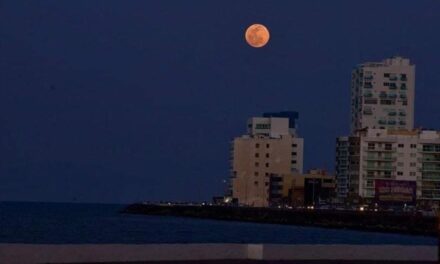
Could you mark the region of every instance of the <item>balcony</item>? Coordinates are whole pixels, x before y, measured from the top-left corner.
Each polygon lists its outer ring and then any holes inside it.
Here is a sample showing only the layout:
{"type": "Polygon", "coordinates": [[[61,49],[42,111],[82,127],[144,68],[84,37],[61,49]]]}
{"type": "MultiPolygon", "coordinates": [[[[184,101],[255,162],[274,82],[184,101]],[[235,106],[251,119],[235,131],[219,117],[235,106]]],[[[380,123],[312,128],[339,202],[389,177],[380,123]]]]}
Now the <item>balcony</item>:
{"type": "Polygon", "coordinates": [[[396,150],[396,148],[395,147],[389,148],[382,147],[378,148],[380,147],[376,147],[373,149],[371,149],[367,147],[363,147],[363,151],[370,152],[395,152],[396,150]]]}
{"type": "Polygon", "coordinates": [[[407,81],[407,79],[406,75],[401,75],[400,80],[401,81],[407,81]]]}
{"type": "Polygon", "coordinates": [[[422,172],[440,172],[440,165],[439,167],[429,166],[430,167],[426,166],[423,166],[421,169],[422,172]]]}
{"type": "Polygon", "coordinates": [[[398,123],[394,120],[388,120],[387,124],[388,122],[388,125],[395,125],[398,123]]]}
{"type": "Polygon", "coordinates": [[[377,98],[365,98],[364,101],[365,104],[377,104],[378,100],[377,98]]]}
{"type": "Polygon", "coordinates": [[[440,175],[438,176],[422,176],[422,181],[427,181],[440,182],[440,175]]]}
{"type": "Polygon", "coordinates": [[[381,105],[395,105],[395,100],[393,99],[381,99],[380,102],[381,105]]]}
{"type": "Polygon", "coordinates": [[[380,98],[382,99],[386,99],[387,98],[387,94],[385,92],[381,92],[379,95],[380,98]]]}
{"type": "Polygon", "coordinates": [[[396,116],[397,114],[397,113],[393,111],[394,112],[389,112],[388,115],[391,116],[396,116]]]}
{"type": "Polygon", "coordinates": [[[399,112],[399,116],[403,116],[402,117],[406,116],[406,113],[404,112],[399,112]]]}
{"type": "Polygon", "coordinates": [[[369,82],[365,82],[363,87],[368,89],[373,87],[371,83],[369,82]]]}
{"type": "MultiPolygon", "coordinates": [[[[392,166],[375,166],[367,165],[362,167],[367,170],[380,171],[393,171],[396,169],[392,166]]],[[[376,176],[375,178],[377,178],[376,176]]]]}
{"type": "Polygon", "coordinates": [[[367,156],[362,159],[365,161],[395,161],[396,159],[396,157],[392,156],[379,156],[373,155],[371,156],[367,156]]]}
{"type": "Polygon", "coordinates": [[[426,148],[424,147],[423,149],[419,149],[420,152],[425,153],[439,153],[440,155],[440,148],[433,148],[435,147],[430,148],[426,148]]]}
{"type": "Polygon", "coordinates": [[[440,163],[440,155],[424,155],[424,157],[420,158],[418,158],[419,163],[420,162],[433,163],[440,163]]]}

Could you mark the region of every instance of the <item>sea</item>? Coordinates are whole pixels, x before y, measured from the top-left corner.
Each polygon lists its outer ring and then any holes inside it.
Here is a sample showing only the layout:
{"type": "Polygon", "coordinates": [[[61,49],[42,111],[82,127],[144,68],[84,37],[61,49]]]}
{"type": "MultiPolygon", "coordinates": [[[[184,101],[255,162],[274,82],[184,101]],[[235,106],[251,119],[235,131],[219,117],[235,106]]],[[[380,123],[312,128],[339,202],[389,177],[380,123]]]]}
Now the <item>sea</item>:
{"type": "Polygon", "coordinates": [[[63,203],[0,202],[0,243],[53,244],[140,244],[163,243],[233,243],[298,244],[371,244],[424,245],[437,245],[437,238],[431,237],[372,232],[368,232],[340,229],[253,223],[197,219],[190,218],[123,214],[119,211],[126,205],[63,203]]]}

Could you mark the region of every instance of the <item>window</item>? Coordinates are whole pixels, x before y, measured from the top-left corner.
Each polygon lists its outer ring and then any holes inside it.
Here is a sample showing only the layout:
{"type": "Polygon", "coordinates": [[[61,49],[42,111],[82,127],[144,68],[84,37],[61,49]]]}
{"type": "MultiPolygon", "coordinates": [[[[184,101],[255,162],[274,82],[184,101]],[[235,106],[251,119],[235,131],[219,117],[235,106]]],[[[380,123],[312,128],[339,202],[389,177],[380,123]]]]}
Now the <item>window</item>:
{"type": "Polygon", "coordinates": [[[266,153],[266,158],[269,158],[270,154],[268,153],[266,153]]]}
{"type": "Polygon", "coordinates": [[[258,172],[254,172],[254,176],[258,176],[258,172]]]}
{"type": "Polygon", "coordinates": [[[292,154],[291,152],[292,156],[296,156],[297,154],[297,152],[292,152],[292,154]]]}
{"type": "Polygon", "coordinates": [[[254,185],[258,186],[258,181],[254,181],[254,185]]]}
{"type": "Polygon", "coordinates": [[[398,144],[399,149],[400,148],[403,148],[404,146],[404,144],[398,144]]]}
{"type": "Polygon", "coordinates": [[[410,176],[416,176],[416,172],[410,172],[410,176]]]}
{"type": "Polygon", "coordinates": [[[390,76],[390,73],[384,73],[384,77],[387,78],[391,77],[390,76]]]}
{"type": "Polygon", "coordinates": [[[268,144],[266,144],[266,148],[269,148],[270,145],[268,144]]]}
{"type": "Polygon", "coordinates": [[[255,146],[257,148],[259,148],[260,144],[257,143],[255,146]]]}
{"type": "Polygon", "coordinates": [[[375,144],[373,143],[368,143],[368,149],[370,150],[374,150],[375,148],[375,144]]]}
{"type": "Polygon", "coordinates": [[[258,167],[259,165],[259,163],[257,162],[255,162],[255,167],[258,167]]]}
{"type": "Polygon", "coordinates": [[[385,150],[391,150],[392,148],[392,144],[386,143],[385,146],[385,150]]]}
{"type": "Polygon", "coordinates": [[[397,175],[402,176],[403,174],[403,172],[399,171],[398,170],[397,175]]]}
{"type": "Polygon", "coordinates": [[[269,163],[266,163],[265,166],[268,167],[269,167],[269,163]]]}
{"type": "Polygon", "coordinates": [[[256,129],[270,129],[270,124],[256,124],[256,129]]]}
{"type": "Polygon", "coordinates": [[[259,153],[255,153],[255,157],[258,158],[259,157],[259,153]]]}
{"type": "Polygon", "coordinates": [[[296,160],[292,160],[291,163],[293,164],[297,164],[297,161],[296,160]]]}
{"type": "Polygon", "coordinates": [[[416,167],[416,163],[415,162],[411,162],[410,165],[410,167],[416,167]]]}
{"type": "Polygon", "coordinates": [[[416,148],[418,146],[415,144],[411,144],[410,147],[412,148],[416,148]]]}
{"type": "Polygon", "coordinates": [[[292,147],[295,148],[297,147],[297,144],[292,144],[292,147]]]}

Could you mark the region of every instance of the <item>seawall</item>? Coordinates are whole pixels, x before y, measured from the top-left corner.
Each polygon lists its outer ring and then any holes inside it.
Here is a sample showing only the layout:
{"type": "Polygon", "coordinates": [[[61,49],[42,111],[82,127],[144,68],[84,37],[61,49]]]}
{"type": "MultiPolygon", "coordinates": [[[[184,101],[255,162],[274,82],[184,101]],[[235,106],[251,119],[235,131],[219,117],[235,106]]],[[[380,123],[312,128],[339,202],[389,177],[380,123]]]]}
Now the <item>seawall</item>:
{"type": "Polygon", "coordinates": [[[370,231],[400,233],[405,234],[429,236],[437,236],[437,218],[433,217],[429,217],[413,214],[399,214],[387,212],[359,211],[314,210],[299,210],[264,208],[215,206],[164,205],[143,204],[138,203],[127,206],[122,213],[170,216],[189,217],[233,221],[240,221],[279,224],[294,225],[313,226],[331,228],[341,228],[370,231]]]}

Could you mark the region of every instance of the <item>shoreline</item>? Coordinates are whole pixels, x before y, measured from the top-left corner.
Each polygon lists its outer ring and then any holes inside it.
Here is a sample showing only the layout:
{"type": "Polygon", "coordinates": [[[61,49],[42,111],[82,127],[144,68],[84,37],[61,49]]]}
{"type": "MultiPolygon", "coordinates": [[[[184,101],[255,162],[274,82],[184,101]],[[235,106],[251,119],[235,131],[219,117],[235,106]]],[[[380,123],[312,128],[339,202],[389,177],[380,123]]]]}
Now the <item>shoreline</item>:
{"type": "Polygon", "coordinates": [[[437,218],[414,215],[394,214],[386,212],[366,212],[348,211],[318,210],[297,210],[266,208],[215,206],[169,205],[161,205],[136,203],[127,206],[120,212],[126,214],[132,214],[151,215],[184,217],[228,221],[248,222],[274,224],[305,226],[311,226],[324,228],[356,230],[361,231],[404,234],[406,235],[438,237],[437,224],[437,218]]]}

